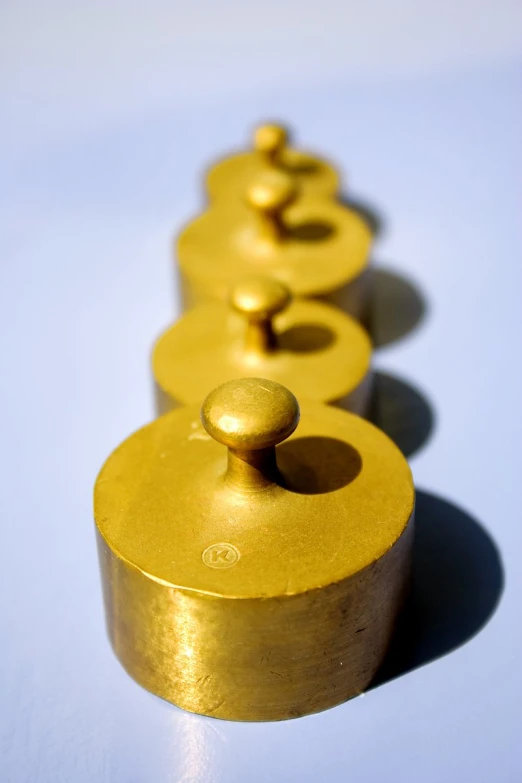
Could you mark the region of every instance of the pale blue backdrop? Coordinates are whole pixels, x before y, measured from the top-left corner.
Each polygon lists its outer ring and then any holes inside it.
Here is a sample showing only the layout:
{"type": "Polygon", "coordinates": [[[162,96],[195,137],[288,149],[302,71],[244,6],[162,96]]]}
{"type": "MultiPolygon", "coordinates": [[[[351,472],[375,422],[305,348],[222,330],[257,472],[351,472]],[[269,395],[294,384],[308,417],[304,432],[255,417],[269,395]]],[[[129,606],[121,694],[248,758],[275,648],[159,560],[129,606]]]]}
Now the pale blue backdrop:
{"type": "Polygon", "coordinates": [[[117,783],[303,781],[429,783],[514,783],[522,778],[521,490],[522,102],[522,6],[507,0],[323,2],[190,2],[23,2],[1,5],[0,261],[2,604],[0,659],[3,780],[24,783],[117,783]],[[201,204],[201,168],[221,150],[243,143],[253,122],[266,115],[290,121],[302,143],[329,153],[345,169],[348,194],[373,206],[382,219],[374,261],[397,275],[394,295],[418,326],[377,351],[375,362],[388,398],[387,426],[406,446],[420,495],[416,601],[417,623],[413,656],[362,697],[321,714],[279,724],[232,724],[187,714],[143,691],[122,671],[105,638],[92,520],[91,493],[97,469],[114,446],[153,415],[148,359],[151,342],[175,312],[170,243],[173,232],[201,204]]]}

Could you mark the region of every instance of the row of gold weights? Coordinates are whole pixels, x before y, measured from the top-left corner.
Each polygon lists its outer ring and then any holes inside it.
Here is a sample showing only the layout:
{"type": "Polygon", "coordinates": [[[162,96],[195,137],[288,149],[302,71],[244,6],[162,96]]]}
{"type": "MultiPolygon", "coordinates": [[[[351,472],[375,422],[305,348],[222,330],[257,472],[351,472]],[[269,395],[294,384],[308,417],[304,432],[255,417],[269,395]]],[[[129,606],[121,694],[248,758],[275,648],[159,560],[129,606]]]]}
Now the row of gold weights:
{"type": "Polygon", "coordinates": [[[365,690],[383,661],[409,582],[414,495],[410,469],[398,449],[382,432],[362,418],[368,402],[372,342],[355,318],[366,315],[370,231],[359,217],[337,201],[338,175],[328,163],[293,149],[279,126],[263,126],[256,131],[254,149],[219,162],[207,175],[211,205],[180,234],[177,251],[186,314],[157,341],[152,358],[159,412],[165,414],[127,439],[106,461],[95,486],[95,509],[108,629],[113,648],[124,667],[145,688],[192,712],[228,719],[265,720],[295,717],[333,706],[365,690]]]}

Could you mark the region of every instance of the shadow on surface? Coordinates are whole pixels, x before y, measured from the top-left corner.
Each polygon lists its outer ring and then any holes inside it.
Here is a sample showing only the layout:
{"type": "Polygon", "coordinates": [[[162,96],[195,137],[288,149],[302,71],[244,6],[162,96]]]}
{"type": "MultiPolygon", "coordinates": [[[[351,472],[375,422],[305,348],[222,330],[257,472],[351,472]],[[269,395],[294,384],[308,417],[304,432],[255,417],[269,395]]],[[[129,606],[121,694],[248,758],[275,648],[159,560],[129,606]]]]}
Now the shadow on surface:
{"type": "Polygon", "coordinates": [[[279,165],[285,171],[292,175],[300,175],[307,174],[311,175],[316,173],[318,169],[317,163],[310,157],[305,154],[299,155],[295,149],[292,161],[281,161],[279,165]]]}
{"type": "Polygon", "coordinates": [[[401,450],[406,457],[410,457],[426,444],[433,432],[435,424],[435,416],[432,406],[425,396],[417,389],[402,379],[377,371],[374,375],[372,395],[368,418],[391,438],[401,450]]]}
{"type": "Polygon", "coordinates": [[[277,334],[277,342],[279,350],[285,350],[294,353],[311,353],[323,350],[331,345],[336,340],[336,335],[330,328],[317,324],[299,324],[289,328],[277,334]]]}
{"type": "Polygon", "coordinates": [[[376,267],[373,271],[370,310],[370,330],[374,347],[378,348],[389,344],[411,333],[423,320],[427,311],[427,301],[417,286],[399,273],[384,268],[376,267]]]}
{"type": "Polygon", "coordinates": [[[286,489],[301,494],[319,494],[331,492],[345,486],[355,479],[361,470],[362,462],[359,452],[348,444],[335,438],[310,436],[298,438],[280,444],[277,449],[277,461],[279,468],[285,479],[286,489]]]}
{"type": "Polygon", "coordinates": [[[500,555],[495,543],[489,534],[476,520],[463,510],[449,502],[423,491],[417,493],[413,563],[413,583],[411,595],[396,632],[386,659],[371,687],[377,686],[437,659],[464,644],[484,627],[497,608],[504,584],[504,575],[500,555]]]}
{"type": "Polygon", "coordinates": [[[323,241],[333,234],[335,229],[331,224],[323,221],[310,221],[292,226],[287,229],[292,239],[308,243],[313,242],[319,242],[323,241]]]}
{"type": "Polygon", "coordinates": [[[338,199],[342,204],[356,213],[362,218],[369,228],[374,238],[380,237],[385,229],[385,220],[382,214],[372,205],[364,201],[352,197],[345,194],[341,194],[338,199]]]}

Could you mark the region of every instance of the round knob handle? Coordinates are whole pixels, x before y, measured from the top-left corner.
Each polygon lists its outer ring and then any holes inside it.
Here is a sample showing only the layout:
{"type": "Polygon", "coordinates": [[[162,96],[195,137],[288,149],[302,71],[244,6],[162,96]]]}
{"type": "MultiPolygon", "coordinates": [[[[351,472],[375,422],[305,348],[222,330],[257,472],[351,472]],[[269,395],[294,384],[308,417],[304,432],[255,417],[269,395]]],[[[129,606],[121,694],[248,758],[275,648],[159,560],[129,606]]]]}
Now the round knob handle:
{"type": "Polygon", "coordinates": [[[275,124],[266,124],[255,128],[253,141],[255,150],[265,156],[271,161],[275,161],[288,142],[288,132],[283,126],[275,124]]]}
{"type": "Polygon", "coordinates": [[[245,378],[226,382],[210,393],[203,403],[201,414],[202,423],[208,433],[217,441],[238,452],[248,452],[269,449],[287,438],[297,427],[299,420],[299,405],[293,394],[279,383],[259,378],[245,378]]]}
{"type": "Polygon", "coordinates": [[[250,321],[259,322],[268,321],[287,307],[291,299],[291,293],[287,286],[273,278],[265,276],[250,276],[242,279],[232,287],[229,303],[237,312],[244,316],[250,321]]]}
{"type": "Polygon", "coordinates": [[[252,208],[261,213],[266,214],[278,214],[282,211],[294,201],[297,195],[298,191],[297,187],[292,177],[282,172],[267,170],[260,173],[256,179],[249,187],[247,193],[247,201],[252,208]]]}
{"type": "Polygon", "coordinates": [[[241,280],[232,288],[229,301],[232,308],[246,319],[247,323],[244,345],[244,350],[254,361],[277,348],[277,339],[272,322],[272,318],[287,307],[291,298],[290,291],[284,284],[273,278],[262,276],[250,276],[241,280]]]}

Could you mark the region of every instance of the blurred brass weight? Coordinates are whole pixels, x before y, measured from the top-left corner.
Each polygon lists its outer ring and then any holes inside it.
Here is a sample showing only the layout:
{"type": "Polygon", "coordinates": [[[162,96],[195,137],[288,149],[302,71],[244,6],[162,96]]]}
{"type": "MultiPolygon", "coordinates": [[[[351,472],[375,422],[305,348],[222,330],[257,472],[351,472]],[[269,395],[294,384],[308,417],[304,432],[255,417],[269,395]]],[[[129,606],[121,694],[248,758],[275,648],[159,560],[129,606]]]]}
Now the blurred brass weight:
{"type": "Polygon", "coordinates": [[[414,490],[407,462],[388,438],[365,420],[331,406],[304,402],[301,412],[294,396],[280,384],[261,378],[233,380],[212,391],[200,412],[195,406],[176,409],[133,434],[107,459],[95,486],[95,512],[108,632],[116,655],[132,677],[145,688],[187,710],[215,717],[242,720],[276,720],[300,716],[336,705],[366,689],[382,662],[408,585],[411,553],[414,490]]]}
{"type": "Polygon", "coordinates": [[[282,283],[269,277],[249,276],[237,282],[231,289],[229,302],[210,302],[194,308],[161,335],[154,348],[152,362],[158,414],[163,413],[180,404],[197,404],[209,389],[230,379],[248,376],[259,376],[282,383],[299,398],[335,404],[362,415],[367,411],[371,385],[371,341],[358,322],[331,306],[311,300],[291,300],[290,290],[282,283]]]}
{"type": "Polygon", "coordinates": [[[286,284],[295,297],[317,298],[338,306],[358,319],[366,319],[369,289],[368,271],[371,233],[367,225],[358,214],[334,200],[300,195],[295,178],[276,170],[267,170],[259,173],[244,192],[244,204],[232,210],[216,204],[190,222],[180,233],[177,243],[177,253],[183,310],[209,300],[226,300],[231,285],[239,278],[251,274],[268,275],[286,284]]]}
{"type": "Polygon", "coordinates": [[[340,181],[339,174],[333,166],[322,158],[295,148],[289,144],[289,133],[285,127],[277,124],[265,124],[257,127],[254,132],[252,142],[252,149],[234,154],[213,165],[209,170],[206,177],[206,187],[211,202],[225,204],[232,208],[241,200],[250,183],[267,167],[292,175],[296,180],[303,195],[328,198],[336,195],[339,189],[340,181]]]}

